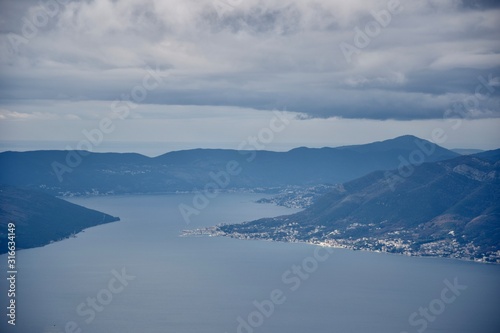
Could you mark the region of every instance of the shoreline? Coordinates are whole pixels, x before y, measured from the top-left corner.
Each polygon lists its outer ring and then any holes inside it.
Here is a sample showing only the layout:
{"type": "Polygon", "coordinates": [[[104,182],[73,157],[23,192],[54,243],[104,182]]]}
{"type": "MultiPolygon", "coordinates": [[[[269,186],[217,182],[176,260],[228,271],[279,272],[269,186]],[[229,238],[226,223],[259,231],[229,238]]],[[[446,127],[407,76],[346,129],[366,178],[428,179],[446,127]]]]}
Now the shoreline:
{"type": "Polygon", "coordinates": [[[341,249],[351,251],[356,251],[381,254],[386,255],[394,255],[417,258],[428,259],[440,259],[457,260],[466,263],[487,264],[500,265],[500,262],[496,262],[477,260],[467,258],[443,256],[423,255],[418,255],[410,253],[401,253],[367,249],[360,248],[360,249],[347,246],[337,246],[328,244],[324,242],[300,241],[299,240],[295,241],[277,240],[270,238],[254,238],[250,237],[246,238],[238,237],[220,231],[216,231],[216,227],[209,227],[190,230],[182,230],[180,237],[223,237],[247,241],[258,241],[275,242],[293,244],[302,244],[314,246],[325,247],[336,249],[341,249]]]}

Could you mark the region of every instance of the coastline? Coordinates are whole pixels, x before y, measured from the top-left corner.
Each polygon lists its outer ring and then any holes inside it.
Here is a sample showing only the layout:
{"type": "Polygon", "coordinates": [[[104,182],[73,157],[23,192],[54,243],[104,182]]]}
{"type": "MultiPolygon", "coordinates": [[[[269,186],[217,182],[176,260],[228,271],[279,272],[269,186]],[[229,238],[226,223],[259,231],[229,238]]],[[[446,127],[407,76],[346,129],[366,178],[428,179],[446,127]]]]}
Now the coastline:
{"type": "Polygon", "coordinates": [[[323,241],[286,240],[261,237],[252,237],[250,236],[242,237],[242,234],[231,234],[219,230],[219,226],[210,227],[187,230],[182,230],[180,237],[225,237],[234,239],[254,241],[259,241],[276,242],[293,244],[293,243],[324,247],[354,251],[360,251],[372,253],[377,253],[387,255],[394,255],[418,258],[431,259],[440,259],[457,260],[469,263],[500,265],[500,260],[495,261],[489,261],[464,257],[456,257],[440,255],[427,255],[417,254],[410,251],[404,252],[395,252],[379,250],[374,250],[367,248],[357,248],[353,246],[340,245],[336,245],[323,241]]]}

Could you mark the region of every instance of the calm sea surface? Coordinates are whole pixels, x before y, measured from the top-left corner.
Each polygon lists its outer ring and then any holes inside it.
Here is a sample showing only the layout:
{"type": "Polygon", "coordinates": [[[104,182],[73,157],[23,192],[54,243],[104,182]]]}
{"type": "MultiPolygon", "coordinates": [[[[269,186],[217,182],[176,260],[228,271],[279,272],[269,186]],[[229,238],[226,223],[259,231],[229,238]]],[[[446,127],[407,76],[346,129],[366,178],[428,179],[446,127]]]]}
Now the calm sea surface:
{"type": "MultiPolygon", "coordinates": [[[[293,209],[253,203],[260,194],[219,194],[188,226],[178,212],[178,204],[191,204],[192,194],[76,198],[69,201],[121,217],[122,221],[87,229],[76,237],[43,247],[18,252],[17,315],[15,328],[6,324],[6,278],[0,282],[2,315],[0,332],[41,333],[69,332],[122,333],[174,332],[179,333],[258,333],[327,333],[475,332],[500,333],[500,266],[441,259],[419,258],[335,249],[330,253],[324,249],[304,244],[291,244],[209,237],[179,237],[181,230],[212,225],[223,222],[241,222],[253,219],[293,213],[293,209]]],[[[6,276],[6,255],[1,255],[0,267],[6,276]]]]}

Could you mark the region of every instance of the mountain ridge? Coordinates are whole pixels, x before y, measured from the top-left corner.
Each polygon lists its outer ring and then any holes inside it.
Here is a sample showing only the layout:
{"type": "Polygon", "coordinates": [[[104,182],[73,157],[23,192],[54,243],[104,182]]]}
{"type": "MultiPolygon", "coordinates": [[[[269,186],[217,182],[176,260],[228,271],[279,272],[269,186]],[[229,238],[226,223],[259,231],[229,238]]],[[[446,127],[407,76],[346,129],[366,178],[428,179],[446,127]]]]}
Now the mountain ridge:
{"type": "Polygon", "coordinates": [[[119,221],[119,218],[64,201],[42,192],[13,186],[0,185],[0,254],[7,252],[7,225],[11,222],[15,224],[15,241],[17,249],[25,249],[43,246],[74,235],[89,227],[112,222],[119,221]]]}
{"type": "Polygon", "coordinates": [[[285,152],[215,149],[200,149],[171,152],[153,158],[134,153],[91,153],[84,151],[55,151],[9,152],[0,153],[0,184],[5,184],[35,188],[55,195],[80,194],[105,194],[150,193],[184,191],[191,191],[204,186],[213,180],[209,174],[223,172],[228,162],[235,161],[242,170],[240,174],[232,178],[228,188],[278,187],[292,185],[336,184],[351,180],[376,170],[388,170],[396,167],[401,163],[400,156],[409,156],[412,152],[420,150],[419,145],[433,146],[433,153],[424,157],[424,161],[445,160],[459,155],[428,141],[411,136],[405,136],[372,144],[335,148],[298,148],[285,152]],[[369,152],[370,147],[383,147],[387,148],[369,152]]]}
{"type": "MultiPolygon", "coordinates": [[[[301,241],[324,245],[416,255],[440,256],[490,262],[500,262],[500,158],[500,149],[472,155],[464,156],[442,161],[425,163],[415,168],[414,173],[390,186],[386,171],[377,171],[343,184],[319,199],[307,209],[293,215],[262,219],[238,224],[220,225],[209,231],[214,234],[238,238],[286,241],[301,241]]],[[[391,170],[393,175],[398,170],[391,170]]]]}

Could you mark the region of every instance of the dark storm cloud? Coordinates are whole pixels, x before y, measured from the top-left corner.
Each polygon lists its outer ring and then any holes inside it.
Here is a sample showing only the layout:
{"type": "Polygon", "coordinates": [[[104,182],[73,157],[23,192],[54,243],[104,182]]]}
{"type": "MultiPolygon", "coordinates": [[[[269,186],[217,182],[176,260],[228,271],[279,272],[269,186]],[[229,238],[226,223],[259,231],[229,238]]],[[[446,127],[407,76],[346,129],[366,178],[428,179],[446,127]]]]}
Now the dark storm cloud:
{"type": "Polygon", "coordinates": [[[142,81],[148,67],[158,69],[163,79],[162,86],[149,93],[144,103],[171,105],[211,105],[248,107],[258,109],[284,108],[314,117],[332,117],[386,119],[423,119],[442,118],[446,111],[458,103],[466,104],[466,116],[472,118],[498,117],[500,113],[500,48],[498,34],[500,27],[500,10],[495,1],[402,1],[397,12],[383,18],[376,34],[368,38],[358,35],[367,28],[377,29],[372,12],[387,13],[394,0],[361,1],[279,0],[270,1],[246,0],[225,2],[221,0],[119,1],[48,1],[57,5],[43,23],[42,5],[37,1],[1,1],[0,40],[0,98],[5,101],[36,99],[99,100],[115,100],[142,81]],[[27,37],[28,25],[38,18],[38,27],[27,37]],[[349,45],[353,54],[347,54],[342,45],[349,45]],[[356,44],[364,38],[367,45],[356,44]]]}

